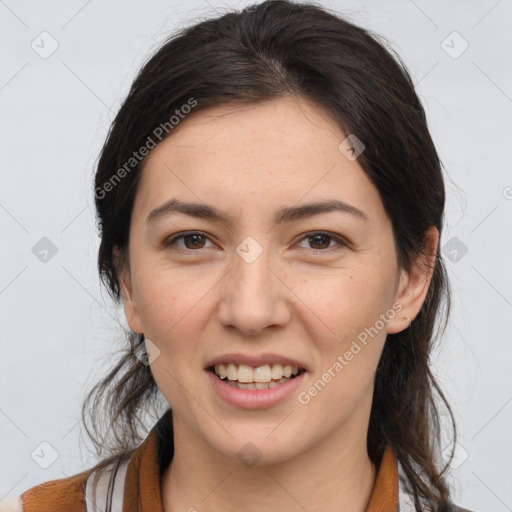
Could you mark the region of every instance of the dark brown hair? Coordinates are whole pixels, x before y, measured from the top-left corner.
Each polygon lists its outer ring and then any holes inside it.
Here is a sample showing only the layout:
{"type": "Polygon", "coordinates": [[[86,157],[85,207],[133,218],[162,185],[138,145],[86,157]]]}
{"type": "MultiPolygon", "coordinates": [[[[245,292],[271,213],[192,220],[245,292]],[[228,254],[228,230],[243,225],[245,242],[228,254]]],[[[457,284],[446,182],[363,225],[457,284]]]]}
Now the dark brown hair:
{"type": "MultiPolygon", "coordinates": [[[[120,303],[119,272],[128,264],[127,253],[131,215],[141,171],[140,149],[173,134],[173,116],[231,102],[249,105],[290,95],[304,98],[330,114],[345,134],[356,134],[366,147],[357,160],[378,191],[392,224],[399,267],[408,271],[418,255],[425,254],[425,232],[434,225],[442,236],[445,194],[441,163],[428,130],[426,117],[410,76],[399,55],[382,38],[317,5],[279,0],[271,0],[197,23],[171,36],[142,67],[111,127],[99,158],[95,180],[95,198],[101,241],[98,258],[99,274],[115,302],[120,303]]],[[[444,333],[450,309],[450,287],[438,245],[430,288],[420,311],[407,330],[388,335],[376,373],[367,444],[370,460],[378,466],[387,443],[393,448],[404,471],[418,510],[427,510],[422,499],[441,512],[449,500],[449,489],[443,476],[449,464],[440,469],[441,442],[437,395],[448,410],[455,440],[456,430],[452,412],[430,369],[430,356],[441,329],[444,333]]],[[[126,348],[113,370],[90,391],[82,407],[83,421],[99,455],[109,455],[92,469],[102,469],[113,460],[127,459],[144,438],[138,427],[145,424],[138,416],[161,398],[149,367],[133,355],[145,338],[128,331],[126,348]],[[92,422],[92,432],[86,425],[87,416],[92,422]],[[109,442],[100,429],[114,437],[109,442]]]]}

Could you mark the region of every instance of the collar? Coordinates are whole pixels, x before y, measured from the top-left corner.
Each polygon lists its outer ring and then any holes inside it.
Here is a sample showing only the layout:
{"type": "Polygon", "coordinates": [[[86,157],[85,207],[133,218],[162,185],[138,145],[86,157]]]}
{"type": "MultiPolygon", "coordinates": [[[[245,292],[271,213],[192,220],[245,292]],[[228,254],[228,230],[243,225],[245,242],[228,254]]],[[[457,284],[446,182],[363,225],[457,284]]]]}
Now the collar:
{"type": "MultiPolygon", "coordinates": [[[[132,455],[128,464],[124,489],[123,512],[162,512],[162,501],[160,483],[163,470],[172,458],[174,447],[172,441],[171,411],[169,409],[152,429],[145,440],[132,455]]],[[[398,512],[399,485],[399,473],[396,455],[388,444],[385,449],[379,466],[373,491],[366,512],[398,512]]]]}

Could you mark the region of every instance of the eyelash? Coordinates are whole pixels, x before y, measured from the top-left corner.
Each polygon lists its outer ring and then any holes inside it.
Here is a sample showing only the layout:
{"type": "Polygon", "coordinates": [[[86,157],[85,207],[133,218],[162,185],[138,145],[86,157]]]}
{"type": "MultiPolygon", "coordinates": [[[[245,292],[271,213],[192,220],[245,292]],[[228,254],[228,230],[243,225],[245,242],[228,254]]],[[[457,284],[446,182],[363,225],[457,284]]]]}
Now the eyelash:
{"type": "MultiPolygon", "coordinates": [[[[305,233],[299,242],[320,235],[329,238],[333,241],[337,242],[339,246],[348,246],[347,242],[342,238],[331,233],[320,231],[314,231],[312,232],[305,233]]],[[[164,242],[164,248],[171,246],[177,240],[185,237],[186,236],[199,235],[205,238],[210,239],[206,233],[199,231],[190,231],[176,234],[164,242]]],[[[323,249],[310,249],[314,252],[321,253],[331,252],[329,251],[336,249],[336,247],[330,247],[323,249]]],[[[177,249],[173,249],[179,252],[198,252],[204,248],[194,249],[181,248],[177,249]]]]}

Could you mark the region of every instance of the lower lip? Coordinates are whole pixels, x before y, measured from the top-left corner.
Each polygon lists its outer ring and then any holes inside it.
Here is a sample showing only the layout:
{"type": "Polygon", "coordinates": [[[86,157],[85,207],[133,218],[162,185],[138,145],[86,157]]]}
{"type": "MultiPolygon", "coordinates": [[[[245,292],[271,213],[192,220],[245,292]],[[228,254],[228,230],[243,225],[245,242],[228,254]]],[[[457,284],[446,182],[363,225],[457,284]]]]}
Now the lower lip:
{"type": "Polygon", "coordinates": [[[296,391],[304,380],[305,371],[288,381],[272,388],[260,390],[241,389],[229,385],[222,380],[212,371],[206,370],[214,389],[221,398],[232,405],[246,409],[257,409],[270,407],[278,403],[296,391]]]}

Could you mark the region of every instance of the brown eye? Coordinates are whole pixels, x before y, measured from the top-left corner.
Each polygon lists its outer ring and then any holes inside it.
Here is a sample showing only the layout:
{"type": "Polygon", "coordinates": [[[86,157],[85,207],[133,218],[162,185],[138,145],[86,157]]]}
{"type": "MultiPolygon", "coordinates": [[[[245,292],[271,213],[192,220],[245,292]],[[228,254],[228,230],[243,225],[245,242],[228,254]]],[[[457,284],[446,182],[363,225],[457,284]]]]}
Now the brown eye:
{"type": "Polygon", "coordinates": [[[326,235],[320,234],[322,235],[315,235],[309,238],[313,241],[314,248],[319,249],[324,249],[328,248],[332,239],[332,238],[326,235]]]}
{"type": "Polygon", "coordinates": [[[205,248],[205,241],[208,239],[205,234],[198,232],[192,232],[186,233],[179,234],[173,237],[165,242],[165,247],[176,245],[179,249],[188,250],[192,250],[201,249],[205,248]],[[184,247],[176,244],[176,241],[182,239],[184,243],[184,247]]]}
{"type": "Polygon", "coordinates": [[[325,252],[328,250],[337,248],[335,246],[331,246],[332,241],[336,242],[338,246],[345,246],[346,242],[341,238],[330,233],[316,232],[307,234],[302,240],[307,240],[309,247],[305,247],[313,249],[317,252],[325,252]]]}
{"type": "Polygon", "coordinates": [[[204,237],[201,235],[195,234],[191,234],[193,235],[185,235],[184,234],[183,239],[187,248],[192,249],[202,248],[204,245],[204,237]],[[190,241],[191,246],[192,247],[188,246],[187,241],[190,241]]]}

